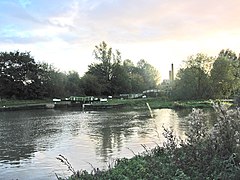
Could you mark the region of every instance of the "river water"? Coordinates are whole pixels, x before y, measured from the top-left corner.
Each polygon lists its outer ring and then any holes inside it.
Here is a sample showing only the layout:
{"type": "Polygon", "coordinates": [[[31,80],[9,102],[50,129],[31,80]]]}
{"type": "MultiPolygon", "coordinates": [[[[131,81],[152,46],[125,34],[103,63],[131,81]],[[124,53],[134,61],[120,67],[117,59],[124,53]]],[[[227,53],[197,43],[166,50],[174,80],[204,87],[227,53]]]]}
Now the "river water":
{"type": "Polygon", "coordinates": [[[172,127],[177,136],[184,138],[184,133],[187,129],[187,121],[184,117],[188,114],[190,110],[185,110],[177,111],[169,109],[159,109],[153,110],[154,118],[151,118],[147,109],[139,111],[112,110],[104,111],[93,111],[85,112],[74,109],[60,110],[50,109],[48,110],[35,110],[4,112],[0,112],[0,179],[56,179],[55,174],[62,177],[67,177],[71,173],[66,169],[68,168],[55,158],[60,154],[65,156],[76,170],[84,169],[91,171],[93,167],[102,169],[112,165],[117,158],[125,157],[129,158],[144,151],[143,145],[149,148],[153,148],[157,144],[161,145],[164,141],[162,134],[163,130],[162,125],[167,128],[172,127]]]}

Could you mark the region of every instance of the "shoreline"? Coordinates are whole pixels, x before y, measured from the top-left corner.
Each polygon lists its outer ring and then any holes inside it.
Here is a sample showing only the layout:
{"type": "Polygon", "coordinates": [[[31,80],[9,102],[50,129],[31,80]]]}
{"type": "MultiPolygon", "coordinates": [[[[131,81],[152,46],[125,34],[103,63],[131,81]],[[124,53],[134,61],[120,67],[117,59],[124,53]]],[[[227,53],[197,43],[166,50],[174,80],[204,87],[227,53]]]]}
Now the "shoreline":
{"type": "Polygon", "coordinates": [[[82,104],[84,103],[72,103],[71,101],[53,102],[47,101],[43,102],[39,102],[33,101],[35,100],[25,102],[25,101],[22,102],[21,100],[12,102],[5,101],[8,103],[1,102],[0,105],[0,112],[9,111],[29,110],[40,109],[51,109],[74,108],[78,108],[81,110],[103,110],[118,109],[122,108],[137,109],[143,109],[147,108],[146,102],[150,105],[151,109],[156,109],[167,108],[171,109],[194,108],[212,108],[212,105],[210,101],[203,100],[195,101],[164,101],[160,99],[156,98],[148,98],[146,99],[128,99],[122,100],[116,99],[108,101],[110,102],[99,103],[93,102],[95,103],[82,104]]]}

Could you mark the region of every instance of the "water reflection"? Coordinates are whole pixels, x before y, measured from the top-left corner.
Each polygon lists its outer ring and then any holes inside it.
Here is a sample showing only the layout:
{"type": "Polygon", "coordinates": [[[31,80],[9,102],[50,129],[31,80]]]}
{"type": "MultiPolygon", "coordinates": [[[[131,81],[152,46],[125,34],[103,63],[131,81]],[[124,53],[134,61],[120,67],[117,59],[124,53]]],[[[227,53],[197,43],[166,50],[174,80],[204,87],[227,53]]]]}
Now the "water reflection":
{"type": "Polygon", "coordinates": [[[142,111],[120,112],[122,111],[103,112],[97,113],[98,118],[96,117],[89,121],[88,124],[90,132],[90,137],[96,145],[96,153],[102,158],[104,162],[108,162],[110,157],[114,158],[133,155],[131,151],[137,153],[143,151],[142,145],[146,145],[152,147],[157,144],[161,145],[165,140],[162,134],[163,132],[163,127],[170,129],[171,128],[178,137],[185,138],[185,130],[188,125],[183,115],[179,118],[179,114],[183,114],[187,112],[176,111],[171,109],[158,109],[153,111],[154,115],[154,118],[149,117],[148,111],[142,111]],[[129,148],[132,150],[127,153],[125,148],[129,148]]]}
{"type": "Polygon", "coordinates": [[[133,136],[137,129],[139,128],[143,129],[147,122],[148,116],[146,112],[140,112],[134,111],[128,112],[114,111],[109,112],[103,112],[97,113],[98,118],[96,117],[89,121],[88,124],[90,131],[90,138],[95,142],[96,146],[96,153],[100,156],[104,158],[102,159],[106,162],[115,154],[121,151],[121,149],[123,146],[124,140],[129,139],[133,136]]]}
{"type": "Polygon", "coordinates": [[[24,111],[20,113],[16,111],[17,112],[2,112],[0,120],[0,140],[1,144],[0,149],[0,161],[7,161],[10,163],[14,162],[15,164],[21,160],[26,159],[31,157],[33,153],[40,149],[43,150],[47,148],[52,148],[53,144],[54,135],[60,132],[61,130],[54,119],[49,120],[48,116],[54,112],[45,111],[44,118],[41,116],[44,114],[38,114],[38,111],[24,111]]]}
{"type": "Polygon", "coordinates": [[[187,128],[187,123],[184,118],[187,113],[182,111],[176,111],[169,109],[158,109],[153,111],[155,117],[150,119],[148,110],[138,111],[103,111],[83,112],[79,110],[71,110],[41,110],[27,111],[5,112],[0,112],[0,177],[4,177],[4,179],[25,179],[31,177],[34,179],[51,179],[55,178],[55,173],[60,173],[65,172],[66,167],[59,163],[55,158],[59,153],[65,155],[69,160],[75,169],[85,169],[90,170],[93,168],[87,163],[89,162],[95,167],[105,167],[110,158],[129,157],[133,156],[132,150],[136,154],[143,151],[141,144],[144,144],[151,148],[157,144],[162,144],[164,140],[162,136],[163,126],[167,128],[172,127],[177,136],[184,137],[184,133],[187,128]]]}

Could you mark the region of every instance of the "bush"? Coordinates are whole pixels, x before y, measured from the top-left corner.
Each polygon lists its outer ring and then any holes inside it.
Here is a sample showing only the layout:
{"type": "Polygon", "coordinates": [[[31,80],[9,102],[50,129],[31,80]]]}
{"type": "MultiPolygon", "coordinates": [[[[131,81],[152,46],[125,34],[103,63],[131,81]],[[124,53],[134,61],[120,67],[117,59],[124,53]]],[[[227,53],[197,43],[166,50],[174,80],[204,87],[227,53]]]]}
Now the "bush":
{"type": "Polygon", "coordinates": [[[194,179],[223,179],[231,177],[230,179],[237,178],[240,172],[240,153],[239,149],[240,129],[240,113],[239,109],[229,109],[225,106],[220,104],[213,104],[214,108],[217,114],[217,120],[215,124],[212,129],[208,130],[205,114],[200,110],[194,109],[188,118],[190,124],[189,131],[186,133],[187,137],[186,141],[181,143],[179,148],[175,148],[173,155],[173,163],[187,175],[194,179]]]}

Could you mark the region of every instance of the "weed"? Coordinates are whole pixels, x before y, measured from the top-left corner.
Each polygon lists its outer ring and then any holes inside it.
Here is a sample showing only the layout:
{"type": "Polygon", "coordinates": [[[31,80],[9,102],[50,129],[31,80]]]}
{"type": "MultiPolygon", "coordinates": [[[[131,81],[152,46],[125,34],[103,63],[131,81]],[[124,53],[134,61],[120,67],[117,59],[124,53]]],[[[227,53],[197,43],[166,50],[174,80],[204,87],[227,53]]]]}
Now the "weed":
{"type": "MultiPolygon", "coordinates": [[[[58,155],[60,156],[56,157],[56,159],[63,163],[63,164],[67,166],[68,170],[71,171],[72,175],[72,177],[76,178],[79,177],[80,172],[79,171],[75,171],[75,170],[67,159],[68,158],[66,158],[62,155],[58,155]]],[[[55,174],[58,180],[61,180],[64,179],[60,177],[56,174],[55,174]]]]}

